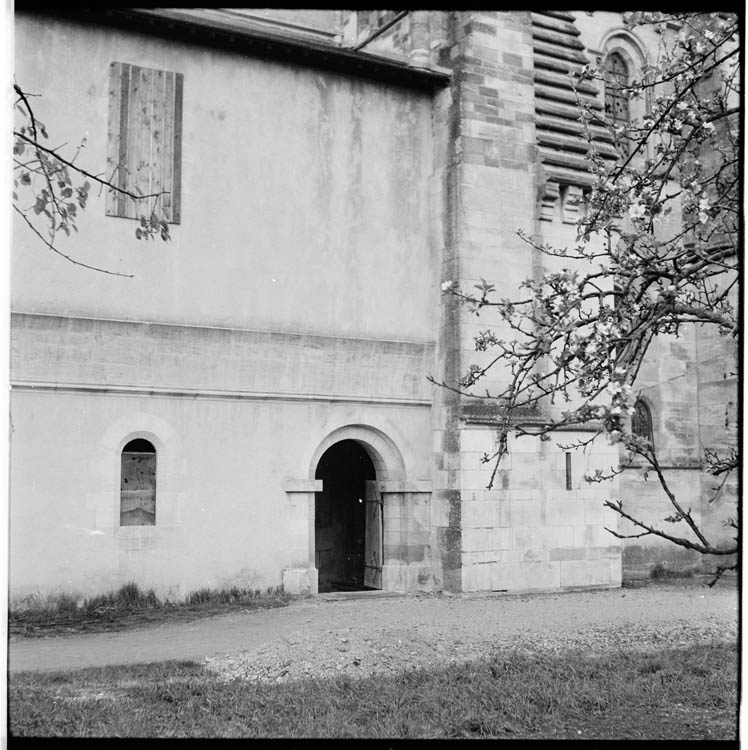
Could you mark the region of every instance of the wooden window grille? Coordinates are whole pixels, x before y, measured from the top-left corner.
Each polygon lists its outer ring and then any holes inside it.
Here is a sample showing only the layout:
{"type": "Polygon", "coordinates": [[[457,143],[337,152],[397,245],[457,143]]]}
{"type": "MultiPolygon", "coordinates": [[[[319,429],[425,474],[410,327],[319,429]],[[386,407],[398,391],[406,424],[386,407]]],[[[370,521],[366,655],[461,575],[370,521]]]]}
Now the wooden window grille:
{"type": "Polygon", "coordinates": [[[120,521],[120,526],[142,526],[155,525],[156,519],[156,450],[148,440],[136,439],[127,443],[122,451],[121,460],[120,521]]]}
{"type": "Polygon", "coordinates": [[[628,66],[622,55],[616,52],[611,52],[606,59],[604,69],[605,91],[605,113],[608,121],[615,125],[627,125],[630,119],[629,100],[628,94],[624,89],[629,83],[629,73],[628,66]]]}

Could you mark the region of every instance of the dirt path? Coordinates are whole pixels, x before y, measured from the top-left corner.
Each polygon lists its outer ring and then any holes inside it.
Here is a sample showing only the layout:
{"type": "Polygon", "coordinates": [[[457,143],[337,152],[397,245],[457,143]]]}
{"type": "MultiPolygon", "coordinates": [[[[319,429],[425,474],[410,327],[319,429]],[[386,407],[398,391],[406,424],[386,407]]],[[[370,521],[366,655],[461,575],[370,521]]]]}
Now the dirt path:
{"type": "Polygon", "coordinates": [[[285,608],[254,612],[239,612],[189,623],[167,624],[124,632],[9,641],[9,671],[69,669],[129,663],[144,663],[172,659],[203,661],[224,676],[277,682],[312,674],[368,674],[452,660],[466,660],[498,648],[556,652],[570,647],[594,651],[624,648],[649,648],[737,638],[737,595],[736,587],[665,586],[523,596],[499,595],[457,595],[361,596],[354,598],[327,596],[297,601],[285,608]]]}

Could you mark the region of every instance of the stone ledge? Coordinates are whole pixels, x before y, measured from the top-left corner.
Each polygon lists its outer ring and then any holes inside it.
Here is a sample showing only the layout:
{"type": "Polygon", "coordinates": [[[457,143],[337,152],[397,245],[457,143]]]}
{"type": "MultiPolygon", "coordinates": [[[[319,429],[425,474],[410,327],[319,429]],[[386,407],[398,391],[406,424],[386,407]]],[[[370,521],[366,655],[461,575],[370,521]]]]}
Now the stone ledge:
{"type": "Polygon", "coordinates": [[[432,490],[432,484],[431,480],[390,480],[386,481],[381,481],[377,483],[377,488],[380,492],[387,493],[430,493],[432,490]]]}
{"type": "Polygon", "coordinates": [[[197,396],[227,398],[304,398],[377,402],[431,403],[431,392],[425,378],[414,377],[414,372],[428,371],[433,358],[433,342],[401,341],[199,326],[22,313],[11,313],[11,383],[15,387],[118,391],[177,396],[197,396]]]}
{"type": "Polygon", "coordinates": [[[283,488],[286,493],[306,493],[323,492],[323,480],[315,480],[303,479],[297,480],[291,479],[285,481],[283,484],[283,488]]]}

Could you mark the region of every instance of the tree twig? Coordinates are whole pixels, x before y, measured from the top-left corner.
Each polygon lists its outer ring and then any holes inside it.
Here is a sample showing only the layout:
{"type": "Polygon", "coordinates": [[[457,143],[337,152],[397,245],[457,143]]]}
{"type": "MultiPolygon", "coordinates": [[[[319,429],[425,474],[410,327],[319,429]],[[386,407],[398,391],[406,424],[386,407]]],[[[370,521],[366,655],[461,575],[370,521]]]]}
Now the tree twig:
{"type": "Polygon", "coordinates": [[[100,272],[110,275],[129,278],[133,278],[133,274],[126,274],[112,271],[84,263],[76,260],[62,252],[44,237],[40,233],[33,225],[23,211],[14,206],[14,210],[18,213],[29,227],[46,246],[55,253],[62,257],[72,264],[100,272]]]}

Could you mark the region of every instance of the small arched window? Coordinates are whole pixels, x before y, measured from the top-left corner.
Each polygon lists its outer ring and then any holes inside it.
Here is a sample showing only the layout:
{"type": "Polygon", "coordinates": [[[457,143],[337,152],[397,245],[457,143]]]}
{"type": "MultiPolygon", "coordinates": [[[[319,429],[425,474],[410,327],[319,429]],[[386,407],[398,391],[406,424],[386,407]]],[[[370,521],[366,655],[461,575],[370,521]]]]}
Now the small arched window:
{"type": "Polygon", "coordinates": [[[147,440],[139,438],[128,442],[123,449],[121,457],[120,526],[140,526],[155,525],[156,511],[156,451],[153,445],[147,440]]]}
{"type": "Polygon", "coordinates": [[[652,419],[650,410],[646,403],[639,398],[634,405],[634,412],[632,416],[632,431],[633,435],[643,438],[649,441],[650,445],[654,447],[652,423],[652,419]]]}
{"type": "Polygon", "coordinates": [[[627,125],[630,119],[629,104],[629,94],[622,89],[629,84],[629,68],[624,58],[619,52],[612,52],[606,58],[604,68],[605,92],[605,112],[608,122],[614,125],[627,125]]]}

